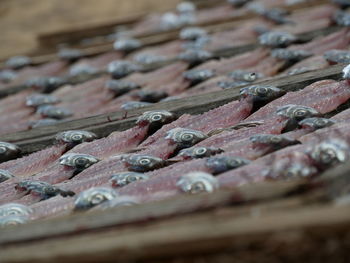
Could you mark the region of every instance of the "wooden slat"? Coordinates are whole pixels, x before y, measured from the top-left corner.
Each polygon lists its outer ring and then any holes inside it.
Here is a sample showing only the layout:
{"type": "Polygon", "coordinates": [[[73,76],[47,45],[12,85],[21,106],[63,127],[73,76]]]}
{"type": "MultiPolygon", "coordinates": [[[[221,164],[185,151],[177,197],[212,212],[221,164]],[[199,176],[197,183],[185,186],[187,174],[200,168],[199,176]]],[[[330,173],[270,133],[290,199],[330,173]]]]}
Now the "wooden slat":
{"type": "MultiPolygon", "coordinates": [[[[136,262],[141,259],[150,261],[163,258],[164,262],[168,262],[169,258],[178,256],[214,253],[220,251],[234,250],[237,254],[241,251],[248,251],[255,245],[255,250],[264,249],[268,251],[275,250],[279,255],[278,250],[294,251],[298,253],[310,239],[319,244],[326,242],[331,238],[333,246],[349,249],[349,242],[350,211],[349,207],[324,206],[308,206],[285,210],[270,211],[266,213],[252,210],[252,215],[240,217],[232,215],[230,212],[193,215],[184,219],[168,220],[164,222],[144,224],[116,229],[110,229],[104,232],[60,238],[4,247],[0,251],[0,262],[63,262],[84,262],[88,261],[93,262],[109,261],[114,262],[136,262]],[[292,245],[294,249],[287,249],[292,245]]],[[[320,246],[313,246],[313,256],[320,254],[320,246]]]]}
{"type": "MultiPolygon", "coordinates": [[[[0,140],[16,143],[21,147],[24,153],[29,153],[41,149],[46,146],[51,144],[54,135],[58,132],[70,129],[83,129],[92,131],[96,133],[101,137],[105,136],[114,131],[127,129],[135,125],[136,118],[143,112],[149,110],[153,110],[166,109],[180,115],[185,113],[196,114],[202,113],[231,101],[239,98],[239,92],[240,88],[229,89],[195,96],[167,102],[163,102],[144,108],[133,110],[127,112],[127,119],[125,119],[126,112],[121,111],[62,123],[20,132],[0,136],[0,140]]],[[[343,65],[336,65],[325,69],[314,71],[292,76],[278,77],[266,81],[256,82],[260,84],[274,85],[284,90],[289,91],[300,89],[316,81],[324,79],[340,79],[343,65]]]]}
{"type": "MultiPolygon", "coordinates": [[[[78,228],[80,232],[84,232],[96,229],[127,224],[136,224],[161,218],[165,218],[178,216],[196,211],[204,211],[229,205],[252,201],[256,200],[261,201],[271,200],[275,198],[282,197],[304,185],[306,181],[302,181],[264,183],[248,185],[240,187],[232,191],[221,191],[211,194],[192,196],[180,196],[179,197],[152,203],[148,203],[137,206],[116,208],[101,212],[78,213],[67,216],[55,218],[49,220],[35,221],[26,225],[0,230],[0,244],[12,243],[49,238],[75,233],[78,228]]],[[[308,202],[307,199],[300,200],[302,203],[308,202]]],[[[238,213],[243,213],[240,209],[238,213]]]]}

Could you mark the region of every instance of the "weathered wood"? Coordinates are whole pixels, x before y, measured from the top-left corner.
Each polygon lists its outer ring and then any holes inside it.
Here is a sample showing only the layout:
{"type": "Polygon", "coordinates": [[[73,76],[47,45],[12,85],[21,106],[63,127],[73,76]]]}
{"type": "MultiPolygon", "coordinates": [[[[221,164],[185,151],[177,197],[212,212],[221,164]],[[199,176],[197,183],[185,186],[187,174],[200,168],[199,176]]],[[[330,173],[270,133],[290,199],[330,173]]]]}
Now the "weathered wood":
{"type": "MultiPolygon", "coordinates": [[[[166,109],[173,112],[178,115],[186,113],[193,114],[199,114],[239,98],[239,93],[240,87],[231,89],[223,90],[172,101],[158,103],[147,107],[126,112],[122,111],[85,118],[34,129],[0,136],[0,140],[16,143],[23,149],[24,154],[32,152],[41,149],[46,146],[51,144],[54,135],[58,132],[70,129],[84,129],[92,131],[96,133],[101,137],[105,136],[114,131],[127,129],[135,125],[136,118],[143,112],[149,110],[153,110],[166,109]]],[[[325,69],[314,71],[292,76],[276,77],[269,80],[256,82],[260,84],[274,85],[287,91],[292,91],[300,89],[316,81],[324,79],[340,79],[343,65],[336,65],[325,69]]]]}
{"type": "MultiPolygon", "coordinates": [[[[0,229],[0,244],[28,241],[33,240],[65,235],[70,234],[74,234],[79,228],[79,232],[84,232],[96,229],[120,225],[131,224],[150,221],[161,218],[174,217],[190,213],[196,211],[204,211],[229,205],[245,203],[253,201],[264,201],[282,197],[304,185],[304,180],[289,182],[275,182],[245,185],[231,191],[221,191],[211,194],[207,194],[194,196],[186,195],[166,200],[129,207],[120,207],[101,212],[78,213],[62,217],[41,221],[35,221],[26,225],[19,226],[15,228],[0,229]]],[[[243,214],[244,207],[235,212],[237,214],[243,214]]],[[[306,203],[307,199],[299,199],[299,202],[306,203]]]]}
{"type": "MultiPolygon", "coordinates": [[[[147,260],[164,259],[179,256],[214,253],[220,251],[248,251],[255,246],[255,250],[276,251],[293,246],[295,252],[304,247],[305,243],[311,239],[315,241],[320,239],[326,242],[329,237],[336,237],[342,232],[347,237],[332,239],[335,243],[343,249],[349,248],[349,240],[350,212],[349,207],[335,207],[330,205],[290,208],[286,210],[268,211],[268,213],[252,210],[251,216],[241,216],[233,215],[228,211],[221,213],[200,214],[180,219],[170,219],[163,222],[145,223],[135,226],[112,229],[106,231],[83,235],[71,236],[3,247],[0,253],[0,262],[63,262],[74,262],[81,261],[96,262],[107,261],[138,262],[137,260],[147,260]]],[[[316,256],[319,252],[319,246],[312,249],[316,256]]]]}

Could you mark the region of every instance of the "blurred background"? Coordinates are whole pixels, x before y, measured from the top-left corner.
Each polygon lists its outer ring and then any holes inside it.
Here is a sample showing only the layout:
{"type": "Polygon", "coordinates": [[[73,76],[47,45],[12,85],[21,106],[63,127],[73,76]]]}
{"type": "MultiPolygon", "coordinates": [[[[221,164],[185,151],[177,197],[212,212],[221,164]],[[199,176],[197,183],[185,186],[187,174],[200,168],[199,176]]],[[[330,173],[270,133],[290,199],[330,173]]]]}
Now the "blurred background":
{"type": "Polygon", "coordinates": [[[38,36],[42,34],[74,28],[103,24],[116,20],[150,12],[164,11],[176,6],[181,0],[0,0],[0,30],[1,34],[0,49],[0,59],[17,54],[26,54],[37,48],[38,42],[38,36]]]}

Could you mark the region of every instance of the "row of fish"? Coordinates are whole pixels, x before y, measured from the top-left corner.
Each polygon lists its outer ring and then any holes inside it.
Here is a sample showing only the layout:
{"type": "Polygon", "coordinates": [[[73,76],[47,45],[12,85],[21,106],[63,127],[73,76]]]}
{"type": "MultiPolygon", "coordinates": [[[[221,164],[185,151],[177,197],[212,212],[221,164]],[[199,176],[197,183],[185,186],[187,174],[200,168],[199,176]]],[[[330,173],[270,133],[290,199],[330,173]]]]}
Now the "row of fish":
{"type": "MultiPolygon", "coordinates": [[[[243,184],[264,180],[291,179],[301,177],[311,177],[336,164],[348,160],[350,150],[347,132],[349,116],[349,109],[329,119],[320,118],[325,114],[333,111],[350,98],[349,81],[324,80],[312,84],[299,91],[286,93],[276,87],[255,85],[241,90],[242,98],[200,115],[182,115],[176,121],[174,115],[166,111],[146,112],[138,120],[136,126],[123,132],[114,132],[108,137],[96,140],[93,134],[81,131],[69,131],[57,136],[58,144],[28,156],[1,164],[2,174],[11,174],[0,183],[3,220],[4,224],[13,224],[32,219],[68,213],[73,210],[100,209],[122,205],[132,205],[167,198],[184,192],[189,193],[212,192],[219,188],[231,188],[243,184]],[[254,112],[251,112],[258,101],[267,104],[254,112]],[[148,131],[158,129],[153,135],[148,136],[148,131]]],[[[347,78],[349,71],[346,67],[343,74],[347,78]]]]}
{"type": "MultiPolygon", "coordinates": [[[[2,126],[1,133],[6,133],[54,123],[66,119],[78,118],[120,110],[129,110],[134,108],[147,106],[155,102],[169,100],[216,90],[224,88],[230,88],[251,83],[259,79],[269,77],[277,73],[288,63],[306,58],[292,67],[287,74],[293,71],[298,73],[324,67],[331,63],[345,63],[348,59],[349,55],[347,51],[337,50],[326,51],[332,49],[347,49],[349,42],[349,33],[344,30],[303,45],[294,45],[287,49],[273,49],[270,56],[269,50],[261,49],[227,59],[211,60],[187,72],[188,62],[177,62],[149,73],[134,73],[119,80],[110,80],[106,77],[98,78],[79,85],[67,85],[54,91],[51,95],[32,93],[32,90],[26,90],[3,100],[0,104],[1,111],[4,115],[0,120],[7,125],[2,126]],[[312,66],[306,67],[310,62],[314,62],[312,66]],[[190,86],[195,86],[188,90],[190,86]]],[[[118,78],[138,70],[137,64],[125,61],[117,61],[111,63],[109,67],[111,74],[118,78]]],[[[38,79],[42,82],[34,81],[33,87],[39,86],[51,91],[62,84],[58,78],[49,78],[47,79],[38,79]]],[[[278,39],[280,34],[287,36],[287,41],[294,37],[277,32],[267,32],[260,37],[264,40],[278,39]]],[[[323,16],[326,11],[328,17],[334,10],[329,10],[327,6],[315,8],[313,17],[323,16]]],[[[194,54],[200,55],[205,50],[195,50],[194,54]]],[[[204,60],[212,58],[209,54],[204,60]]],[[[201,35],[198,31],[195,35],[201,35]]]]}

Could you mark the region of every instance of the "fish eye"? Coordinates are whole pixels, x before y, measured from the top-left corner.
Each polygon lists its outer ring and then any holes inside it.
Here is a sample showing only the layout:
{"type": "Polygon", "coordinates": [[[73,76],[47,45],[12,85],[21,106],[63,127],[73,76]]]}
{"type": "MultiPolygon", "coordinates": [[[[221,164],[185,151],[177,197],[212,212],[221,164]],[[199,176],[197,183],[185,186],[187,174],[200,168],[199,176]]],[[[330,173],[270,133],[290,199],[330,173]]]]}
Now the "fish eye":
{"type": "Polygon", "coordinates": [[[90,198],[89,202],[94,205],[95,205],[99,204],[105,200],[105,199],[104,195],[97,193],[93,195],[90,198]]]}
{"type": "Polygon", "coordinates": [[[207,151],[207,149],[203,147],[199,147],[201,148],[197,148],[195,151],[195,154],[198,155],[202,155],[206,153],[207,151]]]}
{"type": "Polygon", "coordinates": [[[71,135],[73,136],[71,137],[73,141],[81,141],[83,139],[83,135],[81,134],[73,134],[75,135],[71,135]]]}
{"type": "Polygon", "coordinates": [[[199,181],[200,182],[194,182],[191,186],[191,190],[189,191],[193,194],[204,192],[206,188],[205,189],[205,185],[204,183],[199,181]]]}
{"type": "Polygon", "coordinates": [[[181,137],[182,140],[185,141],[189,141],[193,140],[194,136],[193,134],[189,133],[184,133],[181,137]]]}
{"type": "Polygon", "coordinates": [[[134,175],[130,175],[128,176],[127,177],[127,181],[129,182],[133,182],[138,180],[139,178],[139,177],[134,175]]]}
{"type": "Polygon", "coordinates": [[[152,121],[160,121],[162,119],[162,115],[160,114],[154,114],[151,118],[152,121]]]}
{"type": "Polygon", "coordinates": [[[323,150],[320,154],[320,157],[323,163],[329,163],[336,158],[336,152],[332,149],[327,149],[323,150]]]}
{"type": "Polygon", "coordinates": [[[151,160],[147,158],[142,158],[144,159],[140,159],[139,162],[141,165],[146,166],[150,164],[151,162],[151,160]]]}
{"type": "Polygon", "coordinates": [[[4,146],[0,146],[0,154],[2,154],[6,153],[8,149],[6,149],[8,148],[4,146]]]}
{"type": "Polygon", "coordinates": [[[282,139],[280,137],[276,136],[272,136],[270,140],[272,141],[270,142],[277,143],[281,142],[282,139]]]}
{"type": "Polygon", "coordinates": [[[76,159],[74,163],[76,163],[74,164],[80,167],[84,167],[88,162],[88,161],[87,159],[83,157],[80,157],[76,159]]]}
{"type": "Polygon", "coordinates": [[[257,89],[257,93],[261,94],[265,94],[268,93],[268,88],[264,87],[258,87],[257,89]]]}
{"type": "Polygon", "coordinates": [[[294,113],[294,116],[297,117],[302,117],[306,115],[307,113],[307,111],[303,109],[298,109],[300,110],[296,110],[294,113]]]}
{"type": "Polygon", "coordinates": [[[319,126],[322,126],[327,124],[327,121],[322,119],[317,119],[316,121],[315,119],[315,124],[319,126]]]}

